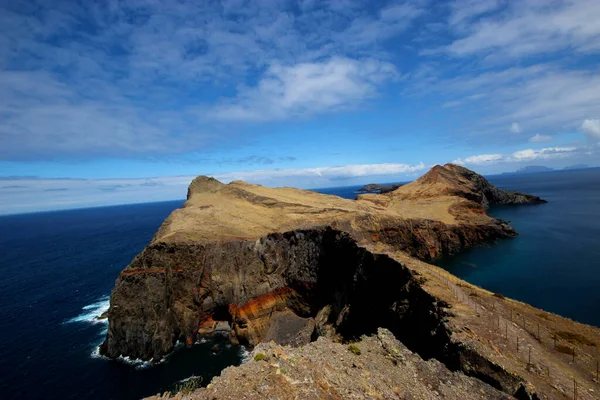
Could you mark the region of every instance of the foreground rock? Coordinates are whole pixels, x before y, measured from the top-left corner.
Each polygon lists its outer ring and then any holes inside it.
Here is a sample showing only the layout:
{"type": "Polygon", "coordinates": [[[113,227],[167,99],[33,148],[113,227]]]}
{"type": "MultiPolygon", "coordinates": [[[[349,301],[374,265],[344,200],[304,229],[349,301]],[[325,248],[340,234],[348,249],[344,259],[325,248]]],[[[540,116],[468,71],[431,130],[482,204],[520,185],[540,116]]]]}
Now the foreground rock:
{"type": "Polygon", "coordinates": [[[173,349],[177,339],[190,344],[199,336],[228,331],[231,341],[253,346],[271,340],[279,344],[301,346],[323,336],[330,341],[345,341],[376,334],[379,327],[386,328],[409,349],[423,359],[436,359],[449,369],[474,377],[507,395],[522,399],[567,392],[574,376],[588,376],[593,357],[586,358],[588,363],[571,367],[544,346],[548,342],[533,340],[525,327],[505,326],[506,334],[519,335],[520,348],[516,350],[509,340],[502,347],[500,326],[491,325],[515,311],[549,330],[586,332],[584,346],[576,351],[594,352],[598,331],[550,315],[460,282],[449,283],[452,277],[423,261],[485,242],[517,235],[507,223],[487,216],[485,210],[490,204],[537,204],[545,202],[538,197],[495,189],[481,175],[452,164],[435,167],[424,176],[389,193],[361,195],[356,201],[291,188],[271,189],[236,181],[226,185],[208,177],[198,177],[191,183],[185,205],[167,218],[149,245],[121,272],[111,296],[108,333],[100,352],[110,357],[127,356],[146,360],[159,359],[173,349]],[[522,361],[523,345],[532,347],[543,365],[533,370],[522,361]],[[454,289],[468,287],[471,294],[457,294],[454,289]],[[538,372],[555,366],[551,377],[538,372]]]}
{"type": "Polygon", "coordinates": [[[350,346],[337,343],[325,338],[320,338],[304,348],[284,347],[272,343],[263,343],[257,346],[250,356],[265,355],[266,359],[258,361],[251,360],[239,367],[229,367],[207,387],[186,395],[182,394],[174,395],[166,393],[151,400],[182,399],[196,400],[211,399],[263,399],[267,398],[286,399],[418,399],[504,400],[513,398],[476,379],[468,377],[461,373],[451,371],[443,364],[435,360],[425,361],[410,351],[387,330],[380,328],[376,335],[366,338],[350,346]]]}

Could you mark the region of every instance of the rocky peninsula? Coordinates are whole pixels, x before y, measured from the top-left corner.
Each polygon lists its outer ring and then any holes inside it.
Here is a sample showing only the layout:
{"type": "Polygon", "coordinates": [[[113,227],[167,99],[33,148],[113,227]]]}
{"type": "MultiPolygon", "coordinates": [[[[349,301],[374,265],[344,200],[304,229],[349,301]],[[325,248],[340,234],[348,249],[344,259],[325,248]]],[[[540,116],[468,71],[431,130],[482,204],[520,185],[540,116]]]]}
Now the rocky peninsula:
{"type": "Polygon", "coordinates": [[[393,184],[389,185],[375,184],[367,184],[358,190],[359,193],[368,193],[383,194],[391,192],[397,189],[403,185],[404,184],[393,184]]]}
{"type": "Polygon", "coordinates": [[[190,345],[200,336],[226,331],[232,342],[253,346],[257,361],[227,369],[207,387],[185,396],[192,398],[462,398],[564,398],[579,379],[581,400],[598,388],[590,381],[592,364],[598,357],[600,330],[553,315],[463,282],[425,261],[483,243],[518,235],[506,222],[488,216],[485,209],[492,204],[544,204],[540,197],[496,189],[485,178],[461,166],[436,166],[420,178],[389,193],[360,195],[355,201],[291,188],[272,189],[237,181],[225,184],[201,175],[190,184],[186,203],[167,218],[147,247],[121,273],[112,292],[107,337],[99,350],[108,357],[124,356],[155,361],[172,351],[178,339],[190,345]],[[569,364],[570,355],[552,348],[550,334],[563,339],[582,356],[579,363],[569,364]],[[534,354],[533,361],[524,359],[527,349],[534,354]],[[353,341],[358,351],[346,348],[353,341]]]}

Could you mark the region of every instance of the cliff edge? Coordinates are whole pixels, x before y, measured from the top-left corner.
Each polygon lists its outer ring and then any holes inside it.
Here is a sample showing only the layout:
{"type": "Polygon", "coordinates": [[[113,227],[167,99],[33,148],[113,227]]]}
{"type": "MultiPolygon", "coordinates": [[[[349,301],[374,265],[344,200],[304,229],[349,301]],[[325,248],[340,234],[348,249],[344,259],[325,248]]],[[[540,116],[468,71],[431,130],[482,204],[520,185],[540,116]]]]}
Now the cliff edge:
{"type": "MultiPolygon", "coordinates": [[[[524,316],[526,307],[458,281],[450,283],[451,275],[423,261],[495,239],[515,236],[517,232],[505,222],[489,217],[484,210],[491,204],[537,204],[545,202],[535,196],[500,190],[491,185],[481,176],[463,167],[449,164],[434,167],[424,176],[389,193],[360,195],[356,201],[292,188],[272,189],[239,181],[223,184],[212,178],[198,177],[190,184],[186,204],[167,218],[147,247],[121,272],[111,296],[108,333],[100,351],[105,355],[157,360],[172,350],[177,340],[191,344],[200,336],[228,330],[231,341],[252,346],[271,341],[283,346],[312,346],[317,337],[333,342],[366,339],[380,328],[386,328],[410,351],[424,359],[436,359],[450,371],[460,371],[510,396],[529,398],[554,389],[515,361],[507,362],[490,341],[489,327],[481,324],[481,307],[498,306],[498,310],[519,309],[524,316]],[[465,286],[483,300],[479,306],[465,308],[457,289],[465,286]]],[[[566,328],[581,331],[580,325],[559,318],[566,328]]]]}

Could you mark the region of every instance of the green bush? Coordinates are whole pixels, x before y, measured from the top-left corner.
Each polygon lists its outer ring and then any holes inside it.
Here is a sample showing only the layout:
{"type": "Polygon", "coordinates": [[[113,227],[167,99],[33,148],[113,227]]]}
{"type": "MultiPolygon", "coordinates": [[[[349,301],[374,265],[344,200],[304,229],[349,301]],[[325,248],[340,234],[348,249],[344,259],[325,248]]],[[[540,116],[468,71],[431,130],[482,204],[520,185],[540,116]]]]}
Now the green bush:
{"type": "Polygon", "coordinates": [[[352,344],[348,346],[348,350],[354,354],[356,355],[360,355],[361,353],[359,347],[353,344],[352,344]]]}
{"type": "Polygon", "coordinates": [[[254,361],[259,361],[264,360],[266,359],[266,355],[262,353],[257,353],[254,357],[254,361]]]}
{"type": "Polygon", "coordinates": [[[192,377],[180,384],[176,387],[175,393],[180,392],[178,393],[188,394],[192,393],[196,389],[200,388],[202,382],[202,378],[201,376],[199,377],[192,377]]]}

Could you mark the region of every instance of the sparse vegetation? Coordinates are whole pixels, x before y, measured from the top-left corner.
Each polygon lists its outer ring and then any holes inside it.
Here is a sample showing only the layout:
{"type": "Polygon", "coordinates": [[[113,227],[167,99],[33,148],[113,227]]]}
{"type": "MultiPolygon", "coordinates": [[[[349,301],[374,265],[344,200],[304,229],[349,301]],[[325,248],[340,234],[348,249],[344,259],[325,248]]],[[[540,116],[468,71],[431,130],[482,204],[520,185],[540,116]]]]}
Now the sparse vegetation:
{"type": "Polygon", "coordinates": [[[196,390],[196,389],[200,388],[202,381],[202,377],[200,376],[197,377],[195,376],[189,378],[177,386],[173,393],[177,393],[177,392],[185,394],[189,394],[196,390]]]}
{"type": "Polygon", "coordinates": [[[505,296],[503,294],[499,293],[494,293],[493,296],[500,299],[504,300],[505,298],[505,296]]]}
{"type": "Polygon", "coordinates": [[[557,344],[556,347],[556,351],[560,352],[560,353],[572,355],[573,353],[573,349],[572,347],[560,344],[557,344]]]}
{"type": "Polygon", "coordinates": [[[254,361],[261,361],[266,359],[266,355],[262,353],[257,353],[254,357],[254,361]]]}
{"type": "Polygon", "coordinates": [[[569,343],[576,344],[582,344],[592,346],[596,347],[595,343],[584,336],[577,333],[570,332],[566,331],[560,331],[556,333],[558,337],[569,342],[569,343]]]}
{"type": "Polygon", "coordinates": [[[469,296],[472,297],[478,297],[480,296],[476,293],[470,293],[469,296]]]}
{"type": "Polygon", "coordinates": [[[354,354],[356,355],[360,355],[361,353],[361,351],[359,347],[353,344],[351,344],[348,346],[348,350],[354,354]]]}

